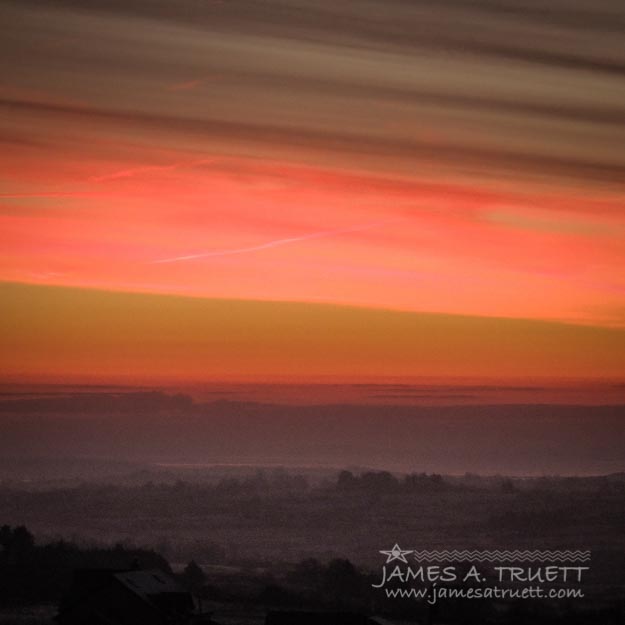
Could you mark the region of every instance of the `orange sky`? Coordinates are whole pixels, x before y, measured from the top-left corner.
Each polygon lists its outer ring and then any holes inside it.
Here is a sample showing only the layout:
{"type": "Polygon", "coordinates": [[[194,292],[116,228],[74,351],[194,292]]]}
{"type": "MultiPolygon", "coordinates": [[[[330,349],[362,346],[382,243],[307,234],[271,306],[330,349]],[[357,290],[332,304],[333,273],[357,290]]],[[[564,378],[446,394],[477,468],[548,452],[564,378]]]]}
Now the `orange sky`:
{"type": "Polygon", "coordinates": [[[205,155],[203,159],[162,159],[167,165],[141,165],[136,162],[101,163],[97,159],[84,161],[65,155],[59,162],[14,160],[5,166],[24,190],[2,195],[2,279],[11,281],[224,298],[326,302],[416,311],[558,320],[621,327],[625,269],[624,218],[616,201],[567,195],[541,194],[448,183],[400,180],[314,168],[205,155]]]}
{"type": "Polygon", "coordinates": [[[520,380],[547,378],[603,378],[617,382],[622,377],[625,351],[625,330],[539,321],[401,312],[310,303],[265,302],[182,297],[1,283],[4,322],[1,341],[0,376],[6,381],[163,384],[181,384],[213,380],[350,382],[445,378],[513,378],[520,380]]]}
{"type": "Polygon", "coordinates": [[[374,13],[351,20],[348,8],[317,2],[286,18],[271,2],[243,21],[229,3],[194,8],[192,17],[163,3],[112,3],[104,10],[82,11],[64,3],[3,6],[0,51],[7,62],[0,85],[0,279],[9,302],[1,339],[11,356],[1,365],[6,376],[78,375],[87,368],[95,375],[201,377],[260,375],[478,375],[617,376],[625,374],[623,340],[625,329],[624,88],[612,65],[620,52],[610,28],[587,39],[574,21],[554,21],[541,44],[528,35],[546,27],[491,14],[496,30],[456,8],[431,3],[417,15],[409,6],[392,5],[381,30],[374,13]],[[431,25],[413,40],[410,25],[431,25]],[[131,293],[162,294],[162,299],[131,298],[131,293]],[[474,40],[461,25],[472,24],[474,40]]]}

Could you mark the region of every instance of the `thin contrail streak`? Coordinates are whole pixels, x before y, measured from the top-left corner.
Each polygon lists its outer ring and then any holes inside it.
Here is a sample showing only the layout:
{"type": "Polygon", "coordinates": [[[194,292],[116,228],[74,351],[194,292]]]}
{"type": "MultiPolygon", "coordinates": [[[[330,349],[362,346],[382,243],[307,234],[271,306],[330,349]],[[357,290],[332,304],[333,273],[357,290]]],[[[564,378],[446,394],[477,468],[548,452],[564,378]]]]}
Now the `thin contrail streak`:
{"type": "Polygon", "coordinates": [[[318,232],[306,235],[275,240],[262,244],[248,247],[194,254],[151,261],[152,264],[159,264],[179,262],[206,258],[248,253],[281,246],[308,240],[333,236],[369,229],[387,223],[391,220],[386,220],[352,227],[318,232]]]}
{"type": "Polygon", "coordinates": [[[130,178],[139,175],[176,170],[185,167],[190,167],[202,164],[209,164],[214,163],[217,159],[197,159],[190,161],[184,161],[166,165],[141,166],[118,171],[99,176],[93,176],[88,179],[89,182],[94,182],[99,183],[124,178],[130,178]]]}

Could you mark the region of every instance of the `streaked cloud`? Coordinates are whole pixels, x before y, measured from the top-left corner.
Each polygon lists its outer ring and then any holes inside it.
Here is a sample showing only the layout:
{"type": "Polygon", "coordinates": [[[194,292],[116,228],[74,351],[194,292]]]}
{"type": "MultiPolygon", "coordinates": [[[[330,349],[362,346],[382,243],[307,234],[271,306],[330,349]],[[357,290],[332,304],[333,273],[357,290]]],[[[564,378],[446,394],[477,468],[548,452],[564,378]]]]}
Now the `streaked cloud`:
{"type": "Polygon", "coordinates": [[[198,297],[315,302],[490,317],[523,317],[612,326],[625,325],[624,308],[625,55],[621,36],[625,13],[619,1],[566,0],[547,6],[528,0],[374,1],[351,3],[305,0],[216,2],[25,0],[0,6],[0,52],[4,59],[0,92],[0,141],[8,148],[0,153],[0,224],[3,234],[0,279],[17,282],[43,282],[109,290],[150,291],[198,297]]]}

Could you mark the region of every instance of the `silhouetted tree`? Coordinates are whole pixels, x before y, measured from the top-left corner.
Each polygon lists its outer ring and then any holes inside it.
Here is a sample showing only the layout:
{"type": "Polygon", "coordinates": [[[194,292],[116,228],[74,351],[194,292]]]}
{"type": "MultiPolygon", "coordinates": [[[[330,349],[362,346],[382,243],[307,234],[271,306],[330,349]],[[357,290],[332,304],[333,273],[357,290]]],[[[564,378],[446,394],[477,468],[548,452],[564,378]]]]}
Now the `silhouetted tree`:
{"type": "Polygon", "coordinates": [[[382,471],[380,472],[367,472],[361,475],[361,480],[362,486],[367,490],[382,492],[388,492],[396,489],[399,484],[398,480],[390,473],[386,471],[382,471]]]}
{"type": "Polygon", "coordinates": [[[517,489],[514,483],[511,479],[507,478],[501,482],[500,489],[502,493],[506,494],[510,494],[515,493],[517,489]]]}
{"type": "Polygon", "coordinates": [[[189,589],[192,593],[198,593],[202,587],[206,580],[206,576],[203,570],[193,559],[187,565],[181,574],[181,578],[183,582],[189,589]]]}
{"type": "Polygon", "coordinates": [[[344,470],[339,473],[337,481],[337,487],[340,489],[347,489],[351,488],[356,484],[356,480],[352,472],[347,470],[344,470]]]}
{"type": "Polygon", "coordinates": [[[296,584],[313,590],[316,592],[321,592],[322,581],[325,568],[314,558],[307,558],[298,563],[293,571],[289,576],[291,581],[296,584]]]}
{"type": "Polygon", "coordinates": [[[359,597],[362,584],[362,576],[348,559],[334,559],[327,566],[323,574],[323,595],[333,607],[342,608],[347,606],[359,597]]]}

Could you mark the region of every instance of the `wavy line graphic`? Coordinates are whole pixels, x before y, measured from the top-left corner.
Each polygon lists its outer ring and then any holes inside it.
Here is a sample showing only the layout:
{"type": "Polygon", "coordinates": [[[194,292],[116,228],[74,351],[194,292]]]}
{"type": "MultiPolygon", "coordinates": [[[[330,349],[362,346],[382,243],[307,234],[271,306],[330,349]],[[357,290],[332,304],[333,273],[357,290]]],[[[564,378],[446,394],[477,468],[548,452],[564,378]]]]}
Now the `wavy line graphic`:
{"type": "Polygon", "coordinates": [[[489,562],[515,561],[538,562],[590,562],[591,554],[590,550],[471,550],[431,550],[414,550],[412,557],[418,561],[466,561],[489,562]]]}

